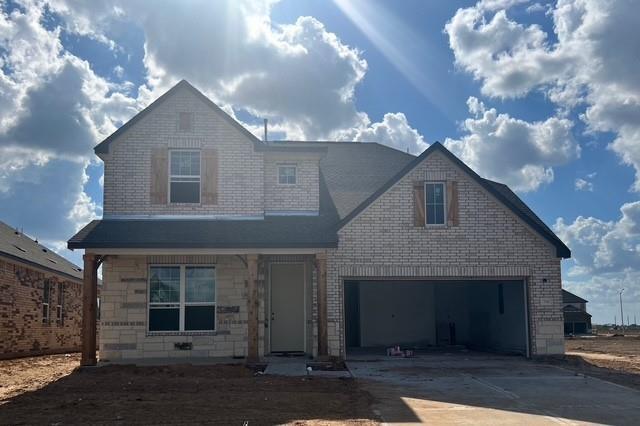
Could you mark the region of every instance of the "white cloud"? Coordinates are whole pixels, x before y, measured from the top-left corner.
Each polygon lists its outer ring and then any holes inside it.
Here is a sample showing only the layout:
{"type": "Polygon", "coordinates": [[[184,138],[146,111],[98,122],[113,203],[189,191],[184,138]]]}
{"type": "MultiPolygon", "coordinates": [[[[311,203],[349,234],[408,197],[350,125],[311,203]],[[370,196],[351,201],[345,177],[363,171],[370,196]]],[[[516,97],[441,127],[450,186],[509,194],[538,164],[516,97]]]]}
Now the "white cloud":
{"type": "Polygon", "coordinates": [[[575,181],[575,189],[579,191],[582,191],[593,192],[594,188],[593,183],[589,181],[582,178],[577,178],[575,181]]]}
{"type": "Polygon", "coordinates": [[[556,42],[550,42],[547,33],[538,25],[523,25],[509,18],[506,10],[500,10],[490,17],[481,5],[458,10],[445,28],[457,65],[481,81],[483,94],[494,97],[505,98],[521,97],[535,90],[541,91],[562,110],[584,106],[583,118],[591,131],[611,131],[617,135],[610,147],[627,163],[636,169],[635,191],[640,189],[640,63],[635,59],[640,48],[640,38],[636,35],[640,20],[640,14],[632,13],[638,6],[633,0],[560,0],[552,10],[556,42]]]}
{"type": "Polygon", "coordinates": [[[365,127],[350,130],[338,136],[338,140],[350,140],[364,142],[378,142],[409,153],[418,154],[425,150],[429,145],[419,133],[409,125],[407,118],[402,112],[385,114],[382,121],[370,124],[365,127]]]}
{"type": "MultiPolygon", "coordinates": [[[[143,2],[114,0],[108,3],[92,4],[70,0],[59,0],[56,7],[69,21],[92,22],[108,39],[109,25],[126,17],[142,28],[145,35],[145,65],[148,71],[148,84],[141,89],[139,100],[146,104],[180,79],[185,78],[202,90],[218,103],[245,110],[256,117],[269,119],[270,129],[284,133],[288,139],[338,139],[347,134],[367,133],[371,121],[366,113],[358,110],[355,104],[355,89],[365,76],[367,64],[359,50],[346,44],[335,34],[327,30],[323,23],[312,17],[300,17],[292,24],[278,24],[271,21],[270,12],[276,1],[228,1],[213,3],[202,0],[182,5],[179,11],[167,2],[156,2],[152,9],[143,2]],[[189,27],[190,31],[172,30],[189,27]]],[[[72,24],[72,28],[85,28],[86,24],[72,24]]],[[[407,124],[406,133],[416,132],[407,124]]],[[[383,134],[391,144],[396,140],[383,134]]],[[[419,144],[420,134],[413,145],[419,144]]]]}
{"type": "Polygon", "coordinates": [[[347,45],[312,17],[302,17],[288,25],[272,24],[270,16],[272,1],[240,1],[191,3],[178,9],[168,2],[157,2],[152,9],[145,2],[131,1],[80,2],[60,0],[23,0],[20,7],[0,16],[0,204],[1,219],[24,228],[57,248],[82,225],[101,214],[101,208],[85,191],[87,166],[95,159],[90,149],[179,79],[187,78],[226,108],[243,109],[258,117],[268,117],[273,129],[289,137],[304,139],[331,138],[349,133],[356,139],[370,134],[378,136],[391,145],[419,149],[425,142],[401,113],[387,114],[381,123],[371,123],[367,115],[355,107],[354,90],[366,73],[367,65],[360,51],[347,45]],[[132,98],[133,88],[122,66],[114,66],[111,75],[120,81],[115,83],[97,75],[88,62],[73,55],[61,44],[61,33],[66,31],[101,42],[114,51],[119,50],[109,31],[121,24],[139,25],[145,36],[145,63],[148,83],[138,88],[138,99],[132,98]],[[62,18],[63,28],[45,29],[47,5],[62,18]]]}
{"type": "Polygon", "coordinates": [[[544,5],[538,2],[536,2],[526,8],[526,12],[531,13],[535,13],[540,12],[547,11],[549,7],[549,5],[544,5]]]}
{"type": "Polygon", "coordinates": [[[21,7],[0,15],[0,48],[3,52],[0,74],[0,98],[0,134],[0,207],[1,220],[23,228],[41,240],[57,246],[71,236],[78,228],[100,212],[100,207],[83,191],[87,180],[85,169],[93,158],[92,147],[97,141],[115,130],[115,123],[132,114],[136,108],[136,101],[114,91],[112,85],[95,74],[87,62],[75,57],[64,49],[60,41],[60,29],[47,30],[43,25],[43,5],[39,2],[23,1],[21,7]]]}
{"type": "Polygon", "coordinates": [[[611,312],[615,312],[617,292],[620,288],[626,288],[627,300],[635,301],[635,309],[640,313],[640,278],[640,201],[623,204],[620,210],[622,216],[616,221],[605,221],[592,217],[577,217],[573,223],[567,223],[561,218],[557,219],[554,229],[558,235],[572,250],[572,257],[565,281],[565,286],[591,301],[590,306],[596,308],[600,321],[604,316],[612,323],[611,312]]]}
{"type": "Polygon", "coordinates": [[[603,272],[620,272],[631,269],[640,271],[640,201],[623,204],[621,208],[621,218],[617,221],[604,221],[591,217],[585,217],[579,216],[573,223],[567,224],[562,218],[558,219],[554,227],[560,238],[572,248],[573,258],[576,266],[579,266],[584,273],[603,272]]]}
{"type": "Polygon", "coordinates": [[[520,191],[532,191],[554,180],[553,166],[562,165],[580,156],[580,148],[571,134],[573,123],[569,120],[552,117],[544,121],[531,123],[511,117],[507,114],[498,114],[495,108],[488,109],[476,97],[470,97],[467,102],[469,110],[473,117],[464,121],[463,128],[466,134],[459,139],[446,138],[445,146],[457,155],[471,167],[483,176],[503,182],[520,191]]]}

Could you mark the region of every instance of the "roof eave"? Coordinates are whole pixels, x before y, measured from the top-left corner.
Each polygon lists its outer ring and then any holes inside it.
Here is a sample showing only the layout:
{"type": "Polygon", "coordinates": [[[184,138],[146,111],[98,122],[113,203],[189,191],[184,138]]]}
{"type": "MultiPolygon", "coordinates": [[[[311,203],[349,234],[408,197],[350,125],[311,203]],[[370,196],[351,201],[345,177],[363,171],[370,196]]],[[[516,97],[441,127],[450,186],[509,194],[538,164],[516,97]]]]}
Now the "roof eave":
{"type": "Polygon", "coordinates": [[[73,249],[169,249],[233,249],[302,249],[325,248],[335,248],[339,245],[337,241],[321,242],[287,243],[247,243],[229,244],[193,243],[185,245],[183,244],[166,244],[162,243],[134,244],[102,243],[86,243],[82,241],[68,241],[68,248],[73,249]]]}

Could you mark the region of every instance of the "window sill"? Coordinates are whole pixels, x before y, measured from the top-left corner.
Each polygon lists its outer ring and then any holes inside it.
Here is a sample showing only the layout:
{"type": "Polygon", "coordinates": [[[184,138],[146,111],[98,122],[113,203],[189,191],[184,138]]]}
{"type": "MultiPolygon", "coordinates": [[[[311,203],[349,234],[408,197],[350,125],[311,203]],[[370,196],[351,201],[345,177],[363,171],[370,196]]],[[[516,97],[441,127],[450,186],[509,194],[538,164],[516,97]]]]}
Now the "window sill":
{"type": "Polygon", "coordinates": [[[230,334],[230,330],[220,330],[218,331],[147,331],[146,336],[150,337],[155,336],[208,336],[225,335],[230,334]]]}

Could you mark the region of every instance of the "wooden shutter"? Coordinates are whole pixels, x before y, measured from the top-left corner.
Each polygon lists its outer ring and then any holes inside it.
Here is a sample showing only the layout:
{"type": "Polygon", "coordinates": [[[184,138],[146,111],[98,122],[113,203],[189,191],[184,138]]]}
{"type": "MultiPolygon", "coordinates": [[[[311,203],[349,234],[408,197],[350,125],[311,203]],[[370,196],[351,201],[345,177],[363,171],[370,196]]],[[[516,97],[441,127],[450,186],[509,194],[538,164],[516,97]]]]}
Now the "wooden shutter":
{"type": "Polygon", "coordinates": [[[151,181],[150,196],[152,204],[167,204],[168,188],[168,150],[166,147],[152,148],[151,157],[151,171],[150,169],[151,181]]]}
{"type": "Polygon", "coordinates": [[[426,223],[425,208],[425,197],[424,182],[415,182],[413,186],[414,210],[414,226],[419,227],[424,227],[426,223]]]}
{"type": "Polygon", "coordinates": [[[459,226],[459,213],[458,190],[458,186],[456,181],[447,181],[447,222],[448,226],[459,226]]]}
{"type": "Polygon", "coordinates": [[[201,173],[202,179],[202,204],[217,204],[218,196],[218,157],[215,149],[203,149],[202,152],[203,159],[202,163],[203,169],[201,173]]]}

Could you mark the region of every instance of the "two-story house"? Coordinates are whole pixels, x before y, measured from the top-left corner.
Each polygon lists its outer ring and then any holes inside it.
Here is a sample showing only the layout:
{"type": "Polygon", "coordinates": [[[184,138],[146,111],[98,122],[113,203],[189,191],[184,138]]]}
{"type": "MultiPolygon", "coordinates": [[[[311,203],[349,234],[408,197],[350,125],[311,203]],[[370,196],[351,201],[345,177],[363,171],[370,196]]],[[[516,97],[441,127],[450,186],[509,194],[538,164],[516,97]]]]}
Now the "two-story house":
{"type": "Polygon", "coordinates": [[[481,178],[438,142],[416,157],[375,143],[293,142],[262,142],[187,82],[183,80],[94,148],[104,163],[104,218],[93,221],[67,242],[70,249],[85,249],[85,343],[83,365],[95,364],[93,315],[95,311],[96,268],[102,263],[100,359],[115,361],[140,358],[197,357],[243,357],[251,362],[273,353],[302,353],[319,357],[345,357],[350,348],[398,345],[416,348],[455,343],[472,347],[534,355],[558,354],[564,351],[560,264],[571,252],[554,234],[507,186],[481,178]]]}
{"type": "Polygon", "coordinates": [[[562,291],[564,324],[564,331],[565,335],[587,334],[592,332],[592,328],[591,315],[587,312],[586,305],[588,301],[564,289],[562,291]]]}

